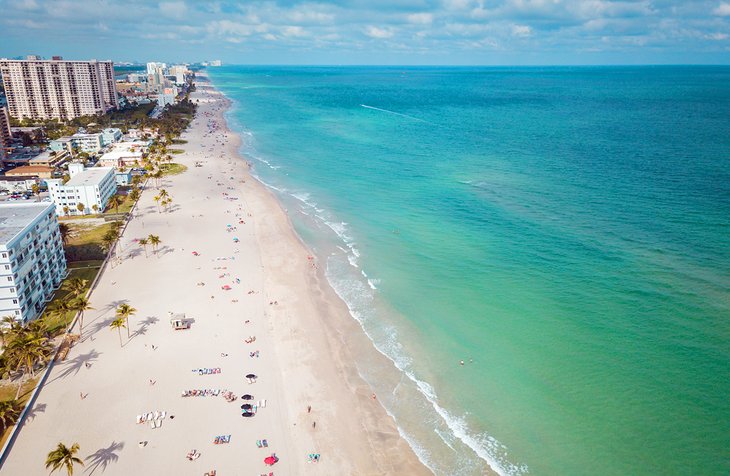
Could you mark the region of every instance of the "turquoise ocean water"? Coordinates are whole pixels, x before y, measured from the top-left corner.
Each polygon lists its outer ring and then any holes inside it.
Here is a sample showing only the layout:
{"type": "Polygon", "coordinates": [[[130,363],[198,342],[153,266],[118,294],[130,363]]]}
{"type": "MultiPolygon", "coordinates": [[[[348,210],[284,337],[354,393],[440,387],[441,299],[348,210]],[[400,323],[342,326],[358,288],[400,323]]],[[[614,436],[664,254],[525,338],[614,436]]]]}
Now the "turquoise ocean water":
{"type": "Polygon", "coordinates": [[[375,345],[393,364],[374,364],[373,351],[358,354],[358,367],[421,459],[438,475],[480,475],[489,467],[500,474],[573,475],[730,475],[730,67],[463,68],[229,67],[208,70],[214,83],[235,103],[228,116],[258,177],[277,192],[299,233],[326,266],[328,278],[375,345]]]}

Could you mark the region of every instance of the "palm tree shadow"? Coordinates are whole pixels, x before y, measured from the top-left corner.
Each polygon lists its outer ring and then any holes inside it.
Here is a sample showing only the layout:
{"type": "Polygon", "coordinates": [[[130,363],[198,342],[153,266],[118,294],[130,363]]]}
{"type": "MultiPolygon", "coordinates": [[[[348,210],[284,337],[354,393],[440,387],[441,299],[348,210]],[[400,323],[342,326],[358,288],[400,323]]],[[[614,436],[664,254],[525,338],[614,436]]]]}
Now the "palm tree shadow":
{"type": "Polygon", "coordinates": [[[63,379],[69,376],[76,375],[80,370],[82,366],[86,366],[87,364],[92,365],[94,362],[101,354],[94,349],[85,354],[81,354],[66,362],[61,372],[54,378],[47,383],[49,384],[59,379],[63,379]]]}
{"type": "Polygon", "coordinates": [[[136,336],[142,336],[146,335],[148,328],[160,320],[156,317],[152,316],[148,316],[147,318],[142,321],[140,321],[138,329],[134,331],[130,339],[136,336]]]}
{"type": "Polygon", "coordinates": [[[34,405],[26,414],[26,421],[24,422],[28,423],[32,421],[39,413],[44,413],[47,407],[47,403],[41,403],[34,405]]]}
{"type": "Polygon", "coordinates": [[[118,462],[119,456],[115,453],[124,449],[124,443],[113,441],[108,447],[99,449],[94,453],[85,458],[86,462],[89,464],[86,469],[91,476],[97,469],[101,468],[101,472],[103,473],[109,464],[118,462]]]}

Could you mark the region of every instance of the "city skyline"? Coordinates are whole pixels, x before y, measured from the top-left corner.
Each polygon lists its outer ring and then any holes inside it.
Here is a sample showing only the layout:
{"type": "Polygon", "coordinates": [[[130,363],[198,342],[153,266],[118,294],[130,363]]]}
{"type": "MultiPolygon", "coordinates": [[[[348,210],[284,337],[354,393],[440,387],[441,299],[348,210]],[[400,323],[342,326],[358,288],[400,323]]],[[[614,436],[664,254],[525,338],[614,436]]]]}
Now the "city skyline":
{"type": "Polygon", "coordinates": [[[27,0],[18,1],[0,0],[3,12],[0,57],[15,57],[36,54],[48,57],[61,54],[66,59],[112,59],[118,62],[144,62],[153,60],[197,62],[216,59],[235,64],[513,65],[616,64],[730,64],[730,2],[721,0],[688,2],[674,1],[609,1],[511,0],[500,2],[484,0],[359,0],[306,2],[293,0],[241,2],[140,1],[110,2],[27,0]]]}

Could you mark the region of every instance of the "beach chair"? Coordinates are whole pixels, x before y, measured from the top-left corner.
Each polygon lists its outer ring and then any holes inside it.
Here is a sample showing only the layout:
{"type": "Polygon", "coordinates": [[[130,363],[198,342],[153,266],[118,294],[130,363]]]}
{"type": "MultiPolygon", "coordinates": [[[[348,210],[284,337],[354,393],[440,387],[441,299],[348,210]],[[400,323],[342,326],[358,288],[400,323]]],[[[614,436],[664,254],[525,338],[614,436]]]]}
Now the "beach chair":
{"type": "Polygon", "coordinates": [[[139,424],[146,422],[143,415],[137,415],[136,419],[136,423],[139,424]]]}
{"type": "Polygon", "coordinates": [[[156,424],[156,428],[161,428],[162,424],[162,420],[155,420],[156,424]]]}
{"type": "Polygon", "coordinates": [[[258,448],[262,448],[263,444],[262,446],[262,441],[257,439],[256,444],[258,448]]]}
{"type": "Polygon", "coordinates": [[[164,419],[166,415],[166,411],[161,411],[160,415],[160,419],[164,419]]]}
{"type": "Polygon", "coordinates": [[[150,418],[149,423],[151,429],[155,429],[156,427],[155,421],[151,419],[150,418]]]}
{"type": "Polygon", "coordinates": [[[268,447],[268,443],[266,439],[264,439],[263,441],[262,439],[262,444],[264,447],[268,447]]]}
{"type": "Polygon", "coordinates": [[[220,442],[220,436],[216,436],[214,440],[214,444],[219,444],[220,442]]]}
{"type": "Polygon", "coordinates": [[[263,399],[261,402],[261,408],[265,408],[266,406],[266,399],[263,399]]]}

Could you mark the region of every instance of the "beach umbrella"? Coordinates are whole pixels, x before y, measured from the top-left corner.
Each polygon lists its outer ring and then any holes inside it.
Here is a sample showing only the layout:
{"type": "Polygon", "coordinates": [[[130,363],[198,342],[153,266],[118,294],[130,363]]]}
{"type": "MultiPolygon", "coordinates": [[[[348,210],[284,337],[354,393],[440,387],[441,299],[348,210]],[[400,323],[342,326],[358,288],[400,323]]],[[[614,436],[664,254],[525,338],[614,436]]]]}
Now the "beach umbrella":
{"type": "Polygon", "coordinates": [[[247,377],[245,378],[252,379],[256,378],[258,377],[254,374],[249,374],[245,376],[247,377]]]}
{"type": "Polygon", "coordinates": [[[243,404],[242,406],[241,404],[241,409],[247,410],[251,410],[253,408],[251,404],[243,404]]]}
{"type": "Polygon", "coordinates": [[[246,394],[241,397],[244,400],[253,400],[254,398],[253,396],[249,394],[246,394]]]}
{"type": "Polygon", "coordinates": [[[249,412],[243,412],[241,416],[246,418],[251,417],[252,417],[256,414],[249,412]]]}
{"type": "Polygon", "coordinates": [[[270,465],[274,465],[278,460],[278,458],[274,455],[273,455],[266,457],[264,460],[265,464],[270,465]]]}

